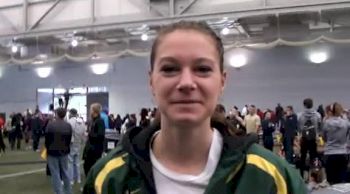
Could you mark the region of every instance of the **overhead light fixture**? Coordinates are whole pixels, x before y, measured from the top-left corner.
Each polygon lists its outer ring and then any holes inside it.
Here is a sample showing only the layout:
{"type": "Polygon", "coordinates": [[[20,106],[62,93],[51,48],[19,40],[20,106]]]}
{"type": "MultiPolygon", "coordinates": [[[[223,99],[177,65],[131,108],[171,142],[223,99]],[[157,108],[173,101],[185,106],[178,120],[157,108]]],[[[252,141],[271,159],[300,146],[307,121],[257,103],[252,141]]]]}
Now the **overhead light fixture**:
{"type": "Polygon", "coordinates": [[[107,63],[96,63],[94,64],[93,64],[90,66],[93,73],[99,75],[101,75],[107,73],[107,72],[109,68],[109,64],[107,63]]]}
{"type": "Polygon", "coordinates": [[[229,33],[229,28],[225,27],[221,30],[221,34],[224,35],[230,34],[229,33]]]}
{"type": "Polygon", "coordinates": [[[71,41],[71,46],[74,47],[78,46],[79,42],[78,44],[78,40],[74,39],[71,41]]]}
{"type": "Polygon", "coordinates": [[[46,78],[51,74],[52,68],[50,67],[38,67],[40,68],[36,68],[36,72],[39,77],[42,78],[46,78]]]}
{"type": "Polygon", "coordinates": [[[241,54],[237,55],[233,55],[230,59],[229,61],[231,66],[235,68],[240,68],[246,65],[247,63],[247,59],[245,55],[241,54]]]}
{"type": "Polygon", "coordinates": [[[147,41],[149,37],[148,36],[146,33],[143,33],[141,36],[141,40],[143,41],[147,41]]]}
{"type": "Polygon", "coordinates": [[[12,54],[13,53],[17,53],[18,49],[18,46],[15,44],[14,43],[11,47],[12,54]]]}
{"type": "Polygon", "coordinates": [[[324,62],[328,60],[328,54],[325,52],[311,52],[309,55],[309,60],[313,63],[319,64],[324,62]]]}

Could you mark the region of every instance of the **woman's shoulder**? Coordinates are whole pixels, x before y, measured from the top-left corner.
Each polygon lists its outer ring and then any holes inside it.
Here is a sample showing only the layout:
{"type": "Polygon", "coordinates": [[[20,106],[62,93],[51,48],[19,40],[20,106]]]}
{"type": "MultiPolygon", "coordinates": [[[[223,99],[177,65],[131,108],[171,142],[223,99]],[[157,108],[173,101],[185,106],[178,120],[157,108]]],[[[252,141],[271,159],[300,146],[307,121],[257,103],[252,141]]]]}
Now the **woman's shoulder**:
{"type": "MultiPolygon", "coordinates": [[[[111,151],[105,156],[98,160],[97,162],[89,172],[84,188],[84,193],[102,193],[102,186],[107,180],[108,182],[108,178],[112,177],[116,180],[123,180],[125,175],[125,169],[127,172],[127,168],[129,168],[129,160],[130,162],[129,154],[123,150],[121,146],[118,147],[111,151]]],[[[117,184],[117,182],[114,183],[117,184]]]]}
{"type": "Polygon", "coordinates": [[[276,189],[286,190],[290,193],[304,193],[306,187],[301,177],[295,168],[291,165],[285,160],[280,157],[276,154],[268,150],[257,144],[252,144],[247,152],[246,163],[246,168],[248,168],[252,171],[261,171],[265,174],[271,177],[274,181],[278,188],[276,189]]]}
{"type": "Polygon", "coordinates": [[[302,191],[305,185],[298,172],[295,168],[284,159],[272,152],[268,150],[257,144],[252,144],[248,150],[246,160],[247,165],[251,165],[256,169],[264,172],[269,175],[275,180],[276,184],[285,185],[290,190],[293,186],[292,190],[296,189],[298,190],[301,189],[302,191]]]}

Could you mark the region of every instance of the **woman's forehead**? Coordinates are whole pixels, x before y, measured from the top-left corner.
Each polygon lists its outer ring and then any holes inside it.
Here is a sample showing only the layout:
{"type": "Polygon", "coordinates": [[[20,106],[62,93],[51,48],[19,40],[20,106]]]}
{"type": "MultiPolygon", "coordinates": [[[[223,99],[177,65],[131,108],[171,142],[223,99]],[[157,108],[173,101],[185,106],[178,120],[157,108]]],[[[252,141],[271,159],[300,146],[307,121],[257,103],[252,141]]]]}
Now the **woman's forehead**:
{"type": "Polygon", "coordinates": [[[157,50],[157,59],[173,57],[177,58],[185,57],[200,58],[210,58],[213,60],[218,60],[218,52],[215,46],[213,39],[209,36],[200,32],[192,30],[178,30],[168,34],[162,38],[157,50]]]}

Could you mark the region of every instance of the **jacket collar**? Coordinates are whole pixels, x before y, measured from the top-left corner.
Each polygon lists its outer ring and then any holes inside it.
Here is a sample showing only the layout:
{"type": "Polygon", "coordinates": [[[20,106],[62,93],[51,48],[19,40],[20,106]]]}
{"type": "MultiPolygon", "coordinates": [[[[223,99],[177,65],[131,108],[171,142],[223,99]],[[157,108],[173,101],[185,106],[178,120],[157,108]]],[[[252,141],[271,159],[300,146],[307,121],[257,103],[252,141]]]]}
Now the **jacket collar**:
{"type": "MultiPolygon", "coordinates": [[[[131,154],[136,161],[139,170],[142,177],[142,179],[146,181],[146,188],[149,193],[156,193],[151,161],[150,158],[149,148],[153,135],[156,131],[160,130],[160,123],[156,124],[152,124],[149,128],[136,127],[128,131],[122,141],[123,149],[130,154],[131,154]]],[[[213,128],[217,129],[221,134],[223,138],[223,148],[222,155],[220,160],[224,157],[230,156],[234,156],[236,158],[244,159],[247,150],[253,143],[257,142],[257,135],[237,136],[233,136],[229,133],[226,125],[222,123],[213,121],[211,124],[213,128]]]]}

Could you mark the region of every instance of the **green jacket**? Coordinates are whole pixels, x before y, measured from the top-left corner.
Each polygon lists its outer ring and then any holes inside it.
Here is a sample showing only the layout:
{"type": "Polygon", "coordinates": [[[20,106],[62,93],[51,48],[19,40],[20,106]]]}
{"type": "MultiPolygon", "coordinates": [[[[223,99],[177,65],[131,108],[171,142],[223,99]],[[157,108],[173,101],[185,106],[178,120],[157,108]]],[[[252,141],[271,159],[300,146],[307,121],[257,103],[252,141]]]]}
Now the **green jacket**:
{"type": "MultiPolygon", "coordinates": [[[[286,161],[255,143],[257,138],[250,135],[241,137],[235,136],[231,136],[223,125],[213,124],[213,127],[219,130],[223,137],[224,144],[222,153],[217,167],[207,186],[205,194],[223,194],[227,193],[244,194],[307,194],[306,187],[298,172],[290,166],[286,161]]],[[[149,147],[152,135],[160,128],[155,126],[148,129],[135,128],[129,131],[124,137],[121,145],[116,148],[105,157],[98,161],[89,172],[84,188],[83,194],[122,194],[126,193],[137,194],[152,194],[156,193],[152,170],[152,165],[150,160],[149,147]]]]}

